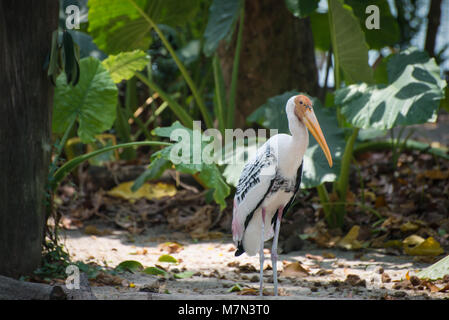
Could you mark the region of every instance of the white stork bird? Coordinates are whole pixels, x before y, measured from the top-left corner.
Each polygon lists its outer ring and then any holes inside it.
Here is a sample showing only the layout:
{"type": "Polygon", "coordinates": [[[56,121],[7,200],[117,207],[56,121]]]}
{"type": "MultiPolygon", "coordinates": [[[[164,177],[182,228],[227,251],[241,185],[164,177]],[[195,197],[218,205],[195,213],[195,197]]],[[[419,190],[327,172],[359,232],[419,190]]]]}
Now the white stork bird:
{"type": "Polygon", "coordinates": [[[291,204],[300,185],[302,172],[302,162],[309,140],[307,129],[312,133],[322,149],[331,167],[332,163],[331,155],[319,124],[312,108],[312,101],[304,95],[298,95],[290,98],[286,105],[286,112],[291,135],[283,134],[277,134],[272,137],[258,149],[255,155],[244,167],[239,180],[234,200],[233,217],[232,225],[233,239],[237,247],[235,255],[239,256],[245,252],[252,257],[259,251],[260,259],[260,295],[263,295],[263,284],[264,242],[274,237],[271,253],[274,288],[274,294],[277,295],[277,245],[281,220],[291,204]]]}

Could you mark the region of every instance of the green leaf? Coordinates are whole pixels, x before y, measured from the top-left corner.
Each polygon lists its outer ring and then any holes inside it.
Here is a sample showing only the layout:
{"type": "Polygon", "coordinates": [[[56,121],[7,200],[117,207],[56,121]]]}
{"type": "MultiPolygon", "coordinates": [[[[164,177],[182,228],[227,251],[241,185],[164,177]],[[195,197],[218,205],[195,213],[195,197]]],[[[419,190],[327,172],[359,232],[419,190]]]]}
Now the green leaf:
{"type": "Polygon", "coordinates": [[[179,279],[183,279],[192,277],[194,274],[194,272],[190,271],[183,271],[185,272],[176,273],[174,274],[174,278],[179,279]]]}
{"type": "MultiPolygon", "coordinates": [[[[303,163],[303,173],[301,185],[302,188],[309,188],[317,186],[325,182],[335,181],[339,172],[340,163],[345,144],[343,129],[339,128],[334,108],[326,108],[322,106],[318,99],[312,98],[314,106],[314,111],[318,120],[330,150],[334,164],[330,169],[323,152],[312,135],[309,135],[309,145],[304,156],[303,163]]],[[[266,128],[273,129],[278,129],[279,133],[285,133],[290,134],[288,127],[288,122],[285,109],[286,104],[289,98],[300,93],[295,91],[291,91],[268,99],[267,103],[258,108],[255,112],[248,117],[248,121],[255,122],[266,128]]]]}
{"type": "Polygon", "coordinates": [[[237,283],[235,284],[229,289],[228,288],[228,292],[237,292],[242,291],[242,287],[237,283]]]}
{"type": "Polygon", "coordinates": [[[131,191],[136,192],[146,181],[159,178],[163,173],[163,172],[168,169],[173,165],[168,160],[161,158],[154,158],[151,162],[146,171],[139,176],[134,182],[134,183],[131,188],[131,191]]]}
{"type": "Polygon", "coordinates": [[[331,40],[330,35],[329,22],[328,13],[323,13],[313,12],[310,16],[311,27],[313,35],[315,47],[323,51],[328,51],[330,48],[331,40]]]}
{"type": "Polygon", "coordinates": [[[352,7],[355,16],[358,18],[360,26],[364,33],[368,46],[372,49],[380,49],[386,46],[393,46],[400,40],[400,31],[398,23],[395,17],[391,13],[390,6],[387,0],[378,0],[374,3],[379,9],[379,19],[380,29],[366,29],[366,20],[370,15],[365,13],[365,11],[368,5],[365,1],[355,0],[345,0],[345,2],[352,7]]]}
{"type": "Polygon", "coordinates": [[[387,69],[389,81],[389,85],[373,85],[369,86],[365,84],[353,85],[336,92],[336,104],[343,105],[342,112],[346,119],[355,126],[361,128],[389,129],[398,125],[408,125],[435,121],[440,101],[444,96],[445,81],[440,78],[440,71],[433,58],[429,58],[427,54],[414,48],[410,48],[390,58],[387,69]]]}
{"type": "Polygon", "coordinates": [[[117,83],[121,82],[123,80],[128,80],[133,77],[136,71],[140,71],[146,66],[149,61],[149,56],[144,52],[140,50],[136,50],[129,52],[122,52],[117,55],[108,55],[110,56],[101,63],[109,72],[114,82],[117,83]]]}
{"type": "Polygon", "coordinates": [[[215,51],[219,44],[219,42],[229,36],[238,17],[241,4],[241,0],[213,0],[211,7],[210,5],[208,23],[204,35],[204,41],[205,39],[203,50],[207,56],[211,56],[215,51]]]}
{"type": "Polygon", "coordinates": [[[177,263],[178,261],[177,259],[170,255],[166,254],[165,255],[161,255],[158,260],[160,262],[177,263]]]}
{"type": "Polygon", "coordinates": [[[346,81],[350,83],[362,82],[373,83],[373,75],[372,70],[368,64],[368,47],[365,41],[364,34],[360,27],[358,19],[355,17],[351,7],[343,4],[342,0],[329,0],[329,19],[330,23],[332,48],[338,63],[344,73],[346,81]]]}
{"type": "Polygon", "coordinates": [[[116,116],[116,106],[118,94],[117,88],[106,69],[101,64],[99,60],[90,57],[80,60],[80,78],[78,84],[74,87],[66,83],[66,78],[65,74],[61,74],[57,79],[57,85],[55,89],[53,119],[53,132],[58,133],[63,133],[75,117],[78,122],[78,135],[83,143],[94,142],[95,136],[112,127],[116,116]]]}
{"type": "Polygon", "coordinates": [[[169,143],[154,141],[140,141],[138,142],[134,142],[122,144],[115,145],[103,148],[77,157],[72,159],[59,168],[50,179],[50,184],[52,189],[55,190],[58,185],[66,175],[79,165],[85,161],[92,158],[115,149],[132,147],[146,145],[154,145],[165,146],[170,145],[169,143]]]}
{"type": "Polygon", "coordinates": [[[132,260],[127,260],[122,262],[114,269],[117,271],[128,271],[132,273],[134,273],[143,269],[144,269],[143,265],[140,262],[132,260]]]}
{"type": "Polygon", "coordinates": [[[295,17],[300,18],[304,18],[308,16],[318,8],[319,0],[285,0],[287,8],[292,12],[295,17]]]}
{"type": "Polygon", "coordinates": [[[446,275],[449,275],[449,256],[446,256],[446,257],[440,260],[428,267],[418,273],[417,275],[419,278],[426,279],[434,280],[441,279],[446,275]]]}
{"type": "Polygon", "coordinates": [[[169,274],[164,270],[161,269],[157,267],[148,267],[144,269],[143,272],[150,275],[161,275],[165,276],[169,274]]]}
{"type": "MultiPolygon", "coordinates": [[[[156,135],[168,138],[172,136],[178,138],[178,141],[172,145],[152,154],[151,159],[152,162],[158,159],[163,159],[172,163],[177,171],[189,174],[194,174],[199,173],[198,177],[207,188],[213,189],[213,198],[220,206],[223,210],[226,206],[225,198],[230,195],[230,189],[224,180],[219,170],[214,162],[210,163],[205,163],[202,158],[202,151],[209,143],[205,141],[210,140],[199,132],[199,136],[194,138],[192,130],[185,127],[176,120],[170,127],[156,128],[155,131],[156,135]]],[[[167,163],[159,162],[160,168],[150,167],[150,170],[156,170],[155,173],[159,173],[167,167],[167,163]]],[[[144,180],[139,177],[139,181],[144,180]]],[[[153,175],[149,174],[147,177],[153,175]]]]}
{"type": "MultiPolygon", "coordinates": [[[[89,0],[88,4],[89,8],[89,32],[93,37],[94,41],[100,49],[109,54],[113,54],[123,51],[128,51],[138,49],[147,50],[151,41],[150,33],[151,28],[147,22],[129,0],[89,0]]],[[[166,24],[172,26],[181,26],[194,17],[199,7],[199,0],[180,1],[176,0],[134,0],[138,7],[144,10],[149,17],[157,24],[166,24]]]]}

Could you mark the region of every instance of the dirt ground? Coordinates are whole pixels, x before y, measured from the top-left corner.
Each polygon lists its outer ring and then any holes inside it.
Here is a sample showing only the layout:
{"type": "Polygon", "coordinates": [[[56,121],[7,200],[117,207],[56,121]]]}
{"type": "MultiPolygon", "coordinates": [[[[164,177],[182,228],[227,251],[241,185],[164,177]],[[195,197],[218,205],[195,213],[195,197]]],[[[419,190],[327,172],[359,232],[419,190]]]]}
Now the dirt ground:
{"type": "MultiPolygon", "coordinates": [[[[163,224],[131,238],[128,233],[121,231],[113,231],[110,235],[100,236],[86,235],[78,230],[64,231],[64,244],[74,261],[93,262],[102,266],[114,267],[126,260],[139,261],[144,267],[157,266],[164,268],[171,274],[186,271],[194,272],[193,276],[183,279],[176,279],[172,276],[166,277],[146,274],[142,272],[125,272],[118,275],[125,280],[119,285],[96,286],[94,282],[92,289],[98,299],[253,299],[257,299],[257,291],[250,288],[258,289],[259,273],[259,256],[250,257],[245,254],[239,257],[234,256],[235,248],[229,236],[219,240],[194,242],[183,237],[182,233],[171,233],[163,224]],[[177,264],[157,261],[160,256],[169,252],[160,245],[165,241],[175,241],[182,244],[181,251],[169,253],[178,260],[177,264]],[[229,292],[238,283],[243,291],[229,292]],[[171,236],[166,238],[163,234],[171,236]]],[[[365,249],[361,251],[346,251],[338,249],[321,249],[307,242],[302,250],[280,255],[278,265],[281,299],[449,299],[449,293],[432,293],[424,287],[409,289],[401,287],[401,280],[405,280],[407,271],[410,276],[429,264],[414,262],[413,257],[387,254],[383,249],[365,249]],[[285,276],[283,274],[284,266],[297,261],[306,270],[285,276]]],[[[273,289],[271,263],[267,241],[264,277],[265,285],[268,294],[272,294],[273,289]]],[[[272,299],[272,296],[264,296],[263,299],[272,299]]]]}
{"type": "MultiPolygon", "coordinates": [[[[74,192],[61,192],[60,196],[64,204],[60,210],[63,216],[71,218],[61,231],[64,244],[73,261],[81,261],[113,269],[123,261],[132,260],[138,261],[145,267],[158,267],[167,271],[168,277],[151,275],[138,271],[134,273],[125,272],[105,281],[91,281],[93,292],[100,299],[258,299],[259,256],[234,256],[235,249],[228,231],[230,223],[230,213],[223,215],[222,225],[205,220],[212,209],[203,200],[182,204],[183,194],[172,202],[185,211],[184,216],[164,203],[137,202],[135,207],[106,197],[101,193],[96,193],[97,187],[93,191],[85,190],[86,197],[75,200],[74,192]],[[203,220],[207,230],[213,223],[222,233],[212,240],[193,241],[188,232],[174,231],[168,225],[185,224],[187,218],[194,215],[196,223],[191,228],[200,227],[203,220]],[[168,254],[177,259],[178,263],[158,262],[159,256],[168,254]],[[193,273],[191,277],[177,279],[173,275],[185,271],[193,273]],[[173,250],[163,244],[167,242],[175,242],[182,245],[173,250]],[[237,283],[241,287],[234,292],[237,283]],[[147,214],[141,217],[141,211],[147,214]]],[[[305,240],[298,245],[296,237],[289,237],[292,242],[281,237],[280,248],[289,246],[288,254],[280,253],[278,265],[280,295],[278,299],[448,299],[449,292],[433,292],[432,285],[417,282],[409,278],[432,263],[406,254],[400,250],[366,248],[356,251],[347,251],[336,247],[328,248],[317,247],[317,243],[305,240]]],[[[438,237],[438,229],[447,218],[447,199],[442,190],[447,190],[445,180],[424,180],[433,197],[418,207],[417,183],[424,184],[417,178],[423,170],[438,169],[443,172],[444,162],[432,162],[432,156],[422,160],[420,155],[406,156],[412,160],[402,162],[411,169],[400,176],[401,180],[408,180],[408,185],[397,184],[390,172],[380,172],[382,161],[388,162],[384,153],[376,158],[368,159],[365,168],[368,182],[373,176],[380,180],[373,184],[373,189],[390,204],[386,207],[377,209],[397,225],[385,226],[390,239],[403,239],[408,235],[399,230],[400,226],[411,221],[425,221],[428,226],[420,229],[422,237],[435,236],[446,249],[448,236],[438,237]]],[[[442,145],[449,145],[449,115],[442,113],[437,124],[412,126],[415,132],[414,138],[428,142],[438,142],[442,145]]],[[[264,267],[265,299],[274,299],[270,253],[271,243],[267,242],[264,267]]],[[[350,225],[371,225],[376,219],[364,213],[353,212],[346,222],[350,225]]],[[[299,216],[308,218],[306,225],[315,226],[313,209],[303,204],[299,216]]],[[[304,225],[290,225],[292,231],[304,229],[304,225]]],[[[284,223],[281,233],[291,233],[284,223]]],[[[192,198],[205,198],[200,193],[192,198]]],[[[377,200],[370,205],[378,208],[377,200]]],[[[306,200],[312,202],[309,195],[306,200]]]]}

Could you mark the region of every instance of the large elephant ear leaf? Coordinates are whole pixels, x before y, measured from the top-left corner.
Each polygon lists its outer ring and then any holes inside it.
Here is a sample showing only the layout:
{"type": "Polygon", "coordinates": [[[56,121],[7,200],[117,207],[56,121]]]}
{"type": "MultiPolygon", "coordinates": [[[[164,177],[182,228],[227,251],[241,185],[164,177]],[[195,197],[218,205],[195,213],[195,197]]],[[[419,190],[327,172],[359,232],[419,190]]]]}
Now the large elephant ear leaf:
{"type": "Polygon", "coordinates": [[[351,124],[360,128],[389,129],[398,125],[409,125],[435,121],[440,101],[444,96],[445,81],[441,79],[439,69],[433,58],[429,58],[427,54],[414,48],[410,48],[391,57],[388,62],[387,69],[389,81],[388,85],[369,85],[363,84],[351,85],[336,92],[335,102],[342,106],[342,113],[351,124]]]}
{"type": "Polygon", "coordinates": [[[389,2],[388,0],[376,0],[373,4],[378,8],[370,13],[366,12],[369,5],[367,2],[358,0],[345,0],[346,4],[350,5],[359,21],[360,26],[364,33],[368,46],[372,49],[380,49],[387,46],[393,46],[400,40],[400,31],[398,23],[396,19],[391,12],[389,2]],[[373,14],[375,18],[378,18],[379,25],[379,29],[374,28],[369,30],[366,25],[367,19],[369,19],[373,14]]]}
{"type": "Polygon", "coordinates": [[[209,14],[208,23],[204,35],[204,53],[208,56],[213,54],[218,46],[220,41],[228,37],[232,32],[233,27],[238,17],[242,2],[241,0],[213,0],[209,10],[209,14]]]}
{"type": "Polygon", "coordinates": [[[147,171],[142,174],[136,181],[132,188],[134,190],[138,189],[147,180],[159,177],[166,169],[172,166],[178,171],[183,173],[195,175],[200,181],[202,185],[209,189],[213,189],[213,197],[216,203],[219,204],[222,210],[227,206],[225,200],[230,193],[230,189],[224,180],[220,171],[215,163],[205,163],[202,158],[201,154],[208,143],[204,142],[209,140],[199,132],[195,132],[191,129],[185,127],[177,121],[169,127],[156,128],[155,132],[158,136],[177,140],[177,142],[155,153],[151,157],[151,163],[147,171]]]}
{"type": "Polygon", "coordinates": [[[128,80],[134,76],[135,72],[141,70],[148,64],[149,60],[149,56],[144,52],[140,50],[135,50],[131,52],[122,52],[117,55],[111,55],[102,62],[102,64],[109,72],[111,76],[115,83],[119,83],[123,80],[128,80]]]}
{"type": "Polygon", "coordinates": [[[53,125],[53,132],[58,133],[62,133],[66,131],[71,122],[75,119],[78,121],[78,135],[83,143],[88,143],[95,140],[95,135],[99,134],[111,128],[115,120],[116,114],[116,106],[118,94],[117,88],[110,76],[109,72],[104,68],[99,60],[91,57],[80,60],[80,76],[79,83],[74,87],[67,84],[65,73],[61,74],[57,79],[54,98],[53,125]]]}
{"type": "Polygon", "coordinates": [[[343,3],[343,0],[329,0],[329,24],[331,32],[331,41],[334,54],[340,66],[344,73],[345,80],[349,83],[365,82],[368,83],[373,83],[373,72],[368,63],[368,47],[365,41],[365,37],[358,20],[355,16],[351,7],[343,3]]]}
{"type": "MultiPolygon", "coordinates": [[[[301,188],[308,188],[315,187],[325,182],[336,181],[339,172],[341,156],[345,145],[344,133],[342,129],[338,127],[338,123],[334,108],[324,108],[321,104],[318,99],[312,97],[314,107],[314,111],[318,120],[330,150],[334,164],[332,168],[330,168],[322,150],[312,135],[309,135],[309,145],[303,159],[303,174],[301,188]]],[[[297,91],[290,91],[285,93],[271,98],[248,117],[248,121],[253,121],[266,128],[271,129],[277,129],[279,133],[289,133],[287,116],[285,110],[286,103],[291,96],[299,94],[297,91]]]]}
{"type": "Polygon", "coordinates": [[[133,4],[134,3],[142,10],[157,24],[166,24],[173,27],[182,25],[194,17],[199,7],[199,0],[177,1],[179,0],[89,0],[88,4],[89,8],[89,33],[93,38],[95,43],[100,49],[109,54],[115,54],[121,51],[129,51],[137,49],[147,50],[151,41],[150,32],[152,28],[139,11],[133,4]]]}

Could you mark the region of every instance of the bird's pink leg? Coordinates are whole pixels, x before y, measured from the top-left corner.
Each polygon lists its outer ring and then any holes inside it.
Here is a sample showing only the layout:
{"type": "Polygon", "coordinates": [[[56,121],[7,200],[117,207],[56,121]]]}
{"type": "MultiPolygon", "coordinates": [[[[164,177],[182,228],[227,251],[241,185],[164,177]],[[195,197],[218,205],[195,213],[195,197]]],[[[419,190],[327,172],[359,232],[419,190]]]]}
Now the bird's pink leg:
{"type": "Polygon", "coordinates": [[[277,252],[278,241],[279,235],[280,225],[282,217],[283,210],[283,206],[282,206],[278,209],[278,213],[276,221],[275,232],[272,246],[271,255],[273,274],[274,291],[274,295],[277,296],[278,294],[278,290],[277,269],[277,257],[278,259],[277,252]]]}
{"type": "Polygon", "coordinates": [[[263,274],[264,256],[264,251],[263,253],[264,245],[264,236],[265,218],[266,212],[265,208],[262,207],[262,221],[261,234],[260,253],[259,252],[260,258],[260,296],[263,296],[263,274]]]}

